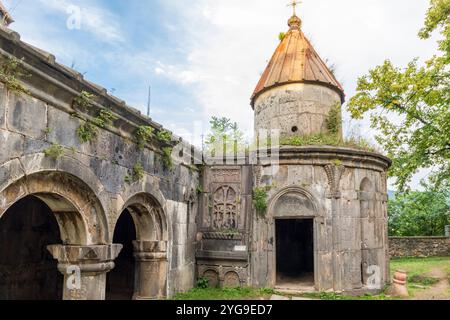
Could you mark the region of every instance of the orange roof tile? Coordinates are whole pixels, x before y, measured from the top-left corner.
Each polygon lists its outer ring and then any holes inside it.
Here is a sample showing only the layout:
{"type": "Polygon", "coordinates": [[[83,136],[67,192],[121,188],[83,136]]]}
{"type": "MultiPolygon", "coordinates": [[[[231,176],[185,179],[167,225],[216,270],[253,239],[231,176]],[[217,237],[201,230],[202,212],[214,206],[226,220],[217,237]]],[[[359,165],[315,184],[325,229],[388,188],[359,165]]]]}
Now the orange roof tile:
{"type": "Polygon", "coordinates": [[[261,93],[271,88],[285,84],[292,83],[320,83],[330,87],[338,92],[343,102],[345,100],[344,89],[323,61],[316,52],[309,41],[301,30],[301,19],[293,15],[289,20],[290,29],[280,43],[256,87],[251,99],[251,105],[253,106],[256,99],[261,93]]]}

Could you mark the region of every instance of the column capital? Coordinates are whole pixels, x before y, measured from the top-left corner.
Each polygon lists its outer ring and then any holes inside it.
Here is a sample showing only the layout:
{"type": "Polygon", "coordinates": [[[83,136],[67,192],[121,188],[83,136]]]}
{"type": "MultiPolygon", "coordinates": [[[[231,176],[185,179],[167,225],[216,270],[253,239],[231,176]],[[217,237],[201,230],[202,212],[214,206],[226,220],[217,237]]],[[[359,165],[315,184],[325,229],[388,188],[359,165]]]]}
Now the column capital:
{"type": "Polygon", "coordinates": [[[167,259],[167,241],[133,241],[134,255],[135,259],[139,261],[165,260],[167,259]]]}
{"type": "Polygon", "coordinates": [[[51,245],[47,247],[48,251],[53,255],[54,259],[58,260],[58,270],[65,275],[68,267],[75,265],[79,267],[82,273],[97,273],[108,272],[114,268],[114,261],[119,254],[123,246],[120,244],[114,244],[110,245],[99,245],[83,246],[61,245],[51,245]]]}
{"type": "Polygon", "coordinates": [[[51,245],[47,247],[49,251],[58,262],[58,269],[65,277],[64,283],[63,300],[104,300],[105,296],[106,274],[115,267],[114,260],[119,254],[122,248],[121,244],[113,244],[111,245],[95,245],[85,246],[63,245],[51,245]]]}

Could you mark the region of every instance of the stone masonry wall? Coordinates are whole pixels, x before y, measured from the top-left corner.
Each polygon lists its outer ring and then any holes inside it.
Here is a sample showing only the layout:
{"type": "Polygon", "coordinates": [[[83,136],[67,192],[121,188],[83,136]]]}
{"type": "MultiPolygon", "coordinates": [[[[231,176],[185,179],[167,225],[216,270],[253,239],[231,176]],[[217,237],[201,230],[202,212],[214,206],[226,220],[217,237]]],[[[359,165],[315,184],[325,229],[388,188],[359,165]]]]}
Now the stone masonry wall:
{"type": "Polygon", "coordinates": [[[326,120],[332,107],[341,103],[341,98],[337,92],[327,87],[309,84],[290,84],[281,86],[263,93],[257,99],[255,103],[255,130],[265,129],[266,130],[274,130],[279,129],[281,137],[302,136],[310,135],[327,132],[326,120]]]}
{"type": "Polygon", "coordinates": [[[389,249],[391,257],[422,257],[445,256],[450,256],[450,237],[389,237],[389,249]]]}
{"type": "MultiPolygon", "coordinates": [[[[150,242],[162,241],[168,244],[160,246],[167,256],[167,270],[162,270],[163,276],[168,278],[165,293],[171,294],[192,288],[194,284],[195,268],[195,248],[197,197],[196,189],[199,182],[199,171],[189,162],[176,163],[171,170],[164,165],[162,147],[154,138],[140,151],[136,144],[136,130],[141,126],[151,126],[155,132],[163,127],[129,107],[122,101],[108,94],[106,90],[83,79],[81,74],[55,62],[55,57],[20,41],[20,35],[5,28],[0,28],[0,64],[13,57],[23,61],[20,68],[31,76],[19,79],[28,93],[12,91],[0,82],[0,218],[5,211],[23,196],[34,193],[57,194],[57,198],[46,198],[53,210],[80,211],[75,213],[60,214],[61,218],[68,217],[67,224],[63,221],[69,245],[111,245],[116,223],[123,210],[131,206],[140,220],[139,240],[150,242]],[[84,121],[96,117],[102,108],[110,110],[117,118],[112,126],[98,127],[98,133],[92,141],[84,143],[78,137],[77,130],[84,121]],[[92,106],[85,111],[74,109],[73,101],[84,90],[94,95],[92,106]],[[85,234],[73,230],[73,218],[79,215],[86,223],[85,234]],[[62,147],[63,153],[57,158],[48,157],[45,153],[53,144],[62,147]],[[127,176],[133,175],[136,164],[142,164],[142,179],[127,182],[127,176]],[[161,212],[159,226],[148,220],[158,215],[154,212],[161,212]],[[62,200],[67,195],[72,198],[62,200]]],[[[76,222],[82,229],[85,224],[76,222]]],[[[173,144],[180,138],[174,137],[173,144]]]]}
{"type": "Polygon", "coordinates": [[[376,154],[350,149],[326,147],[283,147],[280,152],[280,161],[278,166],[266,165],[263,161],[261,169],[254,175],[255,185],[269,188],[268,197],[268,213],[263,217],[254,215],[250,246],[252,284],[261,287],[276,285],[276,247],[275,220],[283,219],[314,218],[314,234],[315,286],[317,290],[354,291],[363,288],[367,283],[369,275],[367,269],[373,265],[379,268],[381,283],[386,283],[389,278],[387,247],[387,215],[386,206],[387,198],[386,175],[385,171],[388,165],[388,160],[376,154]]]}

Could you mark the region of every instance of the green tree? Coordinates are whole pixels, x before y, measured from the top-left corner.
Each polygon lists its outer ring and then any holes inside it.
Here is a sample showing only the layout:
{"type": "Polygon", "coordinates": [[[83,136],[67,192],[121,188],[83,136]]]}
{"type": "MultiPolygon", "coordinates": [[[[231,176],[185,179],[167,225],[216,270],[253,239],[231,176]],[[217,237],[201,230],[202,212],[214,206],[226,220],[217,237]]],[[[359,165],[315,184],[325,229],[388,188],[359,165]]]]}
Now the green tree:
{"type": "Polygon", "coordinates": [[[424,192],[416,191],[402,194],[398,194],[396,198],[389,201],[388,207],[389,217],[389,232],[390,236],[440,236],[444,235],[445,226],[450,223],[450,191],[441,191],[428,188],[424,192]]]}
{"type": "Polygon", "coordinates": [[[244,134],[239,128],[237,122],[232,122],[229,118],[223,117],[219,118],[213,116],[210,122],[211,128],[209,133],[205,142],[206,151],[213,156],[220,154],[236,154],[237,151],[245,150],[246,146],[244,139],[244,134]]]}
{"type": "Polygon", "coordinates": [[[388,153],[393,160],[393,166],[389,174],[396,178],[396,185],[401,190],[407,189],[413,175],[420,169],[427,168],[431,170],[429,181],[434,187],[448,188],[450,180],[450,80],[450,0],[431,0],[424,27],[419,34],[420,38],[429,39],[435,31],[440,31],[439,51],[421,66],[416,58],[404,69],[396,67],[388,59],[382,65],[370,70],[368,75],[363,76],[358,80],[357,93],[349,102],[348,108],[354,119],[361,119],[365,114],[370,113],[371,125],[381,133],[376,137],[378,142],[388,153]]]}

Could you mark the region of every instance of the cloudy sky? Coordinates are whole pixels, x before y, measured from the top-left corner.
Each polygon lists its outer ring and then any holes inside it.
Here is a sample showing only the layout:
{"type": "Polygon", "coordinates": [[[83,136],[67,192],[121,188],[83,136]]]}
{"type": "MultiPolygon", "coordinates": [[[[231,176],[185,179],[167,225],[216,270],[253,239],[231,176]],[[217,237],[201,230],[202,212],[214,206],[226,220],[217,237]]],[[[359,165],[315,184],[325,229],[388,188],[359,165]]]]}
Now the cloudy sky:
{"type": "MultiPolygon", "coordinates": [[[[207,130],[206,124],[212,115],[227,116],[238,122],[241,128],[252,134],[253,116],[249,102],[252,91],[278,43],[278,32],[287,31],[286,22],[292,11],[287,6],[288,0],[20,0],[2,0],[17,21],[10,27],[19,32],[23,40],[54,54],[59,62],[74,67],[88,79],[101,85],[131,105],[145,113],[148,93],[148,85],[152,85],[152,119],[199,145],[201,132],[207,130]],[[78,24],[74,18],[79,12],[81,19],[78,24]],[[200,122],[205,128],[198,128],[200,122]]],[[[337,76],[345,88],[347,99],[354,94],[357,78],[389,57],[396,65],[404,66],[415,57],[428,58],[435,52],[435,42],[419,40],[417,34],[423,23],[429,0],[304,0],[298,11],[303,21],[303,29],[321,56],[337,66],[337,76]]],[[[371,140],[374,133],[368,127],[367,121],[354,122],[345,115],[346,131],[360,132],[371,140]]]]}

